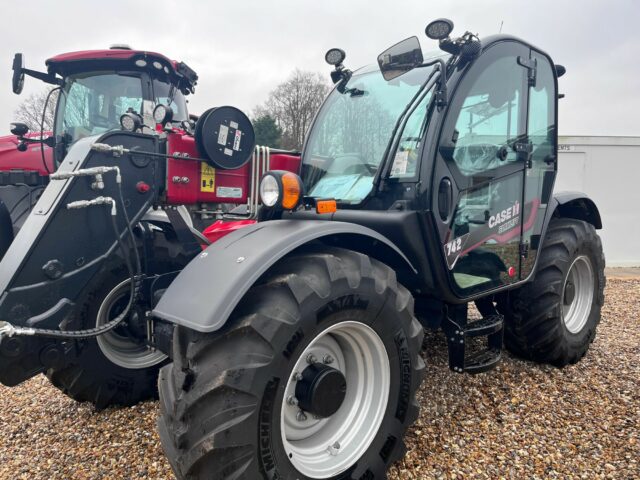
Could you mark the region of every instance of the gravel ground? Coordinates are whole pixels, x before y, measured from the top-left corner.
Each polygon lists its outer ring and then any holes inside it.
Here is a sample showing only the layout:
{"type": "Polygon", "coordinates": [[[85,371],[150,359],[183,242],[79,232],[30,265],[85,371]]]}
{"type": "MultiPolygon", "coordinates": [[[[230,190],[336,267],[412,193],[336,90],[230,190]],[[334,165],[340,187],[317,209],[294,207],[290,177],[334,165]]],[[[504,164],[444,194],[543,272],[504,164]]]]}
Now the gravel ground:
{"type": "MultiPolygon", "coordinates": [[[[420,418],[407,435],[407,456],[392,468],[389,479],[468,478],[601,478],[623,479],[640,478],[640,279],[612,279],[607,286],[607,301],[598,335],[588,355],[579,364],[562,370],[527,363],[508,356],[495,371],[475,376],[453,374],[447,369],[445,340],[436,334],[426,337],[424,355],[428,364],[426,380],[420,394],[423,409],[420,418]]],[[[0,386],[0,479],[173,479],[155,431],[156,403],[150,402],[131,408],[96,412],[88,405],[75,403],[50,386],[44,377],[40,376],[12,390],[0,386]]]]}

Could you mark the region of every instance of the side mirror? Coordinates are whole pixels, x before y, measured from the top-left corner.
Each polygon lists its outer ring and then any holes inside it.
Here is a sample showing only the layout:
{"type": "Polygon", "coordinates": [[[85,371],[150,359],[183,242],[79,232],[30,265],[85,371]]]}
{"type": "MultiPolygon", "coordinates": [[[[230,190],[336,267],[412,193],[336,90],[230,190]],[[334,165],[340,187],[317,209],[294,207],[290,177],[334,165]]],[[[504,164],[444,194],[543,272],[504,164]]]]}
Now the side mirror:
{"type": "Polygon", "coordinates": [[[388,81],[398,77],[411,70],[421,65],[424,61],[422,52],[418,38],[415,36],[406,39],[398,43],[381,53],[378,57],[378,64],[384,79],[388,81]]]}
{"type": "Polygon", "coordinates": [[[12,88],[14,93],[19,95],[22,91],[24,86],[25,77],[24,70],[24,59],[22,53],[16,53],[14,57],[13,63],[13,67],[12,88]]]}
{"type": "Polygon", "coordinates": [[[24,123],[18,122],[14,122],[10,124],[10,130],[11,134],[16,135],[14,136],[22,137],[26,135],[29,131],[29,127],[24,123]]]}

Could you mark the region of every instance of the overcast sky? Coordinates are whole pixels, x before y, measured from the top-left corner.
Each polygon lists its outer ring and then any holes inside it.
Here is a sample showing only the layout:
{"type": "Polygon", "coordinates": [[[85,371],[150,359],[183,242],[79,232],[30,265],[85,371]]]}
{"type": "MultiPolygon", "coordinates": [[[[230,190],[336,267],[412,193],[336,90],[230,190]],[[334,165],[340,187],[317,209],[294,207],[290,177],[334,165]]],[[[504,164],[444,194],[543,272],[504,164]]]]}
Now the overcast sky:
{"type": "Polygon", "coordinates": [[[454,35],[469,30],[482,36],[497,33],[503,21],[502,32],[521,37],[550,53],[555,62],[567,66],[567,73],[560,81],[560,91],[567,96],[560,104],[560,134],[640,135],[640,34],[640,0],[529,1],[513,0],[248,0],[229,1],[152,0],[98,2],[93,0],[49,1],[31,0],[22,4],[14,2],[4,8],[4,20],[0,34],[0,61],[5,73],[0,75],[0,133],[8,132],[8,125],[19,102],[29,94],[44,88],[42,83],[28,76],[22,97],[11,93],[11,61],[15,52],[24,52],[27,68],[44,70],[44,59],[60,53],[79,50],[105,48],[114,43],[126,43],[137,49],[156,51],[188,64],[199,74],[200,80],[195,94],[190,101],[191,113],[200,113],[211,106],[234,105],[250,113],[295,67],[329,74],[330,69],[323,61],[327,48],[338,46],[347,51],[346,65],[352,69],[374,62],[378,53],[397,41],[418,34],[424,52],[435,49],[437,44],[424,36],[424,27],[433,18],[446,17],[455,21],[454,35]]]}

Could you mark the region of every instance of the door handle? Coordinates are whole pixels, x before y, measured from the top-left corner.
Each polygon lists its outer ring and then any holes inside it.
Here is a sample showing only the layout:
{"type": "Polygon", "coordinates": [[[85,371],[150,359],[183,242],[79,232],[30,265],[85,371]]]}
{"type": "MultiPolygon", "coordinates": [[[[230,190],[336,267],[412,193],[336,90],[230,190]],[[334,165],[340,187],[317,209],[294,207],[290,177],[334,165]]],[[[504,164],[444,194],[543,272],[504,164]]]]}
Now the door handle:
{"type": "Polygon", "coordinates": [[[453,187],[451,181],[447,176],[441,179],[438,190],[438,211],[440,218],[443,222],[447,220],[450,215],[453,202],[453,187]]]}

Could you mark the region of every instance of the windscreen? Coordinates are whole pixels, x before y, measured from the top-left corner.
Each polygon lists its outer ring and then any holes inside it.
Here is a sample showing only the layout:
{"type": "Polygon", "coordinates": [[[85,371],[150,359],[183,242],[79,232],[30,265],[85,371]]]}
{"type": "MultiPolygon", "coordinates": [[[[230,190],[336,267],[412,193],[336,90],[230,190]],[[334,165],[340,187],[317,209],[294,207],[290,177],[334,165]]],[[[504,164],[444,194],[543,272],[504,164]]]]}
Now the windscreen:
{"type": "Polygon", "coordinates": [[[68,146],[81,138],[120,128],[120,116],[130,108],[140,114],[143,100],[142,85],[140,77],[114,73],[93,73],[70,76],[66,81],[59,102],[56,121],[56,135],[62,135],[68,146]]]}
{"type": "Polygon", "coordinates": [[[303,178],[307,195],[319,198],[323,197],[334,198],[342,203],[360,203],[371,190],[374,176],[380,166],[395,125],[405,108],[432,72],[432,67],[415,69],[391,81],[386,81],[377,68],[365,69],[355,73],[347,84],[344,94],[334,89],[324,103],[310,132],[303,154],[303,178]]]}

